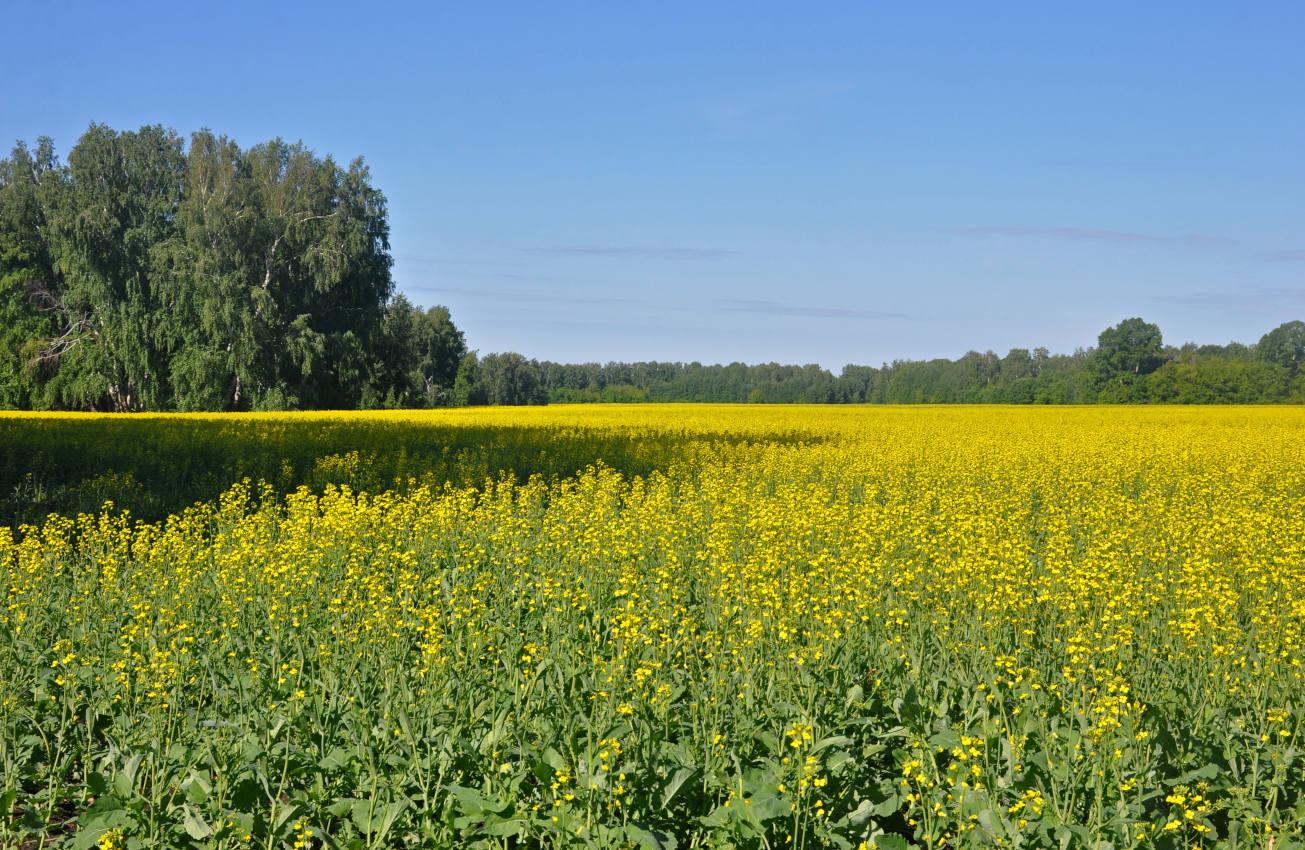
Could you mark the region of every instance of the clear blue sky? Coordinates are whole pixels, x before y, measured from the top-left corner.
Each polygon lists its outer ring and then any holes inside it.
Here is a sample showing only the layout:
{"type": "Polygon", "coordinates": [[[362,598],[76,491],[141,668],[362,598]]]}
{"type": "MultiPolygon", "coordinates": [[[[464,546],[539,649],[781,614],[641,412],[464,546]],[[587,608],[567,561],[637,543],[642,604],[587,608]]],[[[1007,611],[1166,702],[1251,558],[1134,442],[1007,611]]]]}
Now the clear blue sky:
{"type": "Polygon", "coordinates": [[[8,3],[0,65],[0,143],[51,135],[63,157],[92,120],[125,130],[157,122],[186,134],[205,126],[248,146],[280,135],[346,162],[361,153],[389,201],[396,283],[417,304],[447,304],[472,348],[566,361],[642,359],[846,364],[1044,346],[1060,352],[1094,344],[1100,330],[1134,314],[1161,325],[1167,343],[1253,341],[1283,321],[1305,317],[1305,2],[713,2],[170,3],[67,3],[8,3]]]}

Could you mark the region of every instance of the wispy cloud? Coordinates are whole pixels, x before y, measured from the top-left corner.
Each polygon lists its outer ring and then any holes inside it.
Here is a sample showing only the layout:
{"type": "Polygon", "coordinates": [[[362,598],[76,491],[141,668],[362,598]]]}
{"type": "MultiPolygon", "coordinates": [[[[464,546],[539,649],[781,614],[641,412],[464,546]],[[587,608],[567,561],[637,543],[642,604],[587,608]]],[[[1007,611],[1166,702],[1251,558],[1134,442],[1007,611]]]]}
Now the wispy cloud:
{"type": "Polygon", "coordinates": [[[465,288],[411,286],[407,288],[431,292],[452,294],[503,301],[549,303],[592,304],[596,305],[613,304],[635,305],[648,303],[642,299],[601,296],[571,296],[548,293],[465,288]]]}
{"type": "Polygon", "coordinates": [[[644,260],[718,260],[737,255],[740,252],[729,250],[679,247],[667,248],[571,246],[552,247],[521,249],[531,253],[570,256],[604,258],[620,258],[644,260]]]}
{"type": "Polygon", "coordinates": [[[956,228],[952,231],[964,235],[981,236],[1034,237],[1054,238],[1081,241],[1099,241],[1126,244],[1167,242],[1167,238],[1138,233],[1091,228],[1007,226],[977,226],[956,228]]]}
{"type": "Polygon", "coordinates": [[[1238,241],[1229,237],[1209,234],[1191,233],[1183,236],[1181,241],[1188,245],[1205,248],[1228,248],[1238,246],[1238,241]]]}
{"type": "Polygon", "coordinates": [[[810,109],[829,103],[852,88],[849,82],[834,82],[830,83],[807,85],[785,85],[717,102],[707,109],[709,118],[720,127],[734,129],[757,129],[783,124],[798,118],[810,109]]]}
{"type": "Polygon", "coordinates": [[[1282,250],[1273,252],[1268,255],[1268,259],[1279,262],[1305,262],[1305,249],[1295,249],[1291,250],[1282,250]]]}
{"type": "Polygon", "coordinates": [[[1177,237],[1095,228],[1012,226],[975,226],[956,228],[950,232],[972,236],[1029,237],[1082,241],[1090,241],[1120,244],[1178,244],[1196,248],[1208,249],[1230,248],[1238,245],[1237,241],[1229,237],[1214,234],[1192,233],[1177,237]]]}
{"type": "Polygon", "coordinates": [[[817,307],[789,305],[767,300],[735,299],[722,299],[718,302],[726,309],[735,312],[745,312],[794,317],[877,319],[901,319],[908,318],[907,314],[844,308],[817,307]]]}
{"type": "Polygon", "coordinates": [[[1155,296],[1157,302],[1176,305],[1196,310],[1226,313],[1244,313],[1280,316],[1284,311],[1305,308],[1305,288],[1245,287],[1230,291],[1205,291],[1155,296]]]}

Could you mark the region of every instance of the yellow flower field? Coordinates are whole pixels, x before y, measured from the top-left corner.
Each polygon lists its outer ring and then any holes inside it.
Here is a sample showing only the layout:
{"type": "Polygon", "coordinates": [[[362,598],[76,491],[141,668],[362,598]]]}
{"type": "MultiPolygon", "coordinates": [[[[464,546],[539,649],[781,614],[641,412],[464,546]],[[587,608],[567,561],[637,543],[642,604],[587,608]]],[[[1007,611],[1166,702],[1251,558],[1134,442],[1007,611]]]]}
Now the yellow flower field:
{"type": "MultiPolygon", "coordinates": [[[[223,847],[1160,847],[1302,848],[1305,831],[1305,414],[1289,408],[876,408],[596,406],[407,413],[141,417],[0,416],[0,430],[56,456],[71,433],[106,463],[64,494],[123,480],[153,499],[129,444],[159,446],[153,464],[223,469],[226,492],[148,523],[115,507],[0,530],[0,817],[4,846],[223,847]],[[239,450],[239,465],[212,467],[239,450]]],[[[30,473],[21,487],[54,492],[30,473]]]]}

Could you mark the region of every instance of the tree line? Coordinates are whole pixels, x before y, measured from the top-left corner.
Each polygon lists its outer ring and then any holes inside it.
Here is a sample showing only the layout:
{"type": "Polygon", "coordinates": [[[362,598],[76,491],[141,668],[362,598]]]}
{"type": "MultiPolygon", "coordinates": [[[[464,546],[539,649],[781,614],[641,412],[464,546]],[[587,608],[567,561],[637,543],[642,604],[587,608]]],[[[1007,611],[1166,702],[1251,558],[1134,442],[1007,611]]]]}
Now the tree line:
{"type": "Polygon", "coordinates": [[[1120,403],[1305,403],[1305,321],[1284,322],[1254,344],[1165,346],[1158,326],[1133,317],[1101,332],[1096,347],[1056,355],[1043,348],[1013,348],[1005,355],[972,351],[957,359],[899,360],[876,367],[849,364],[837,375],[814,364],[805,366],[680,363],[539,364],[540,375],[554,402],[671,401],[817,403],[999,403],[1029,404],[1120,403]]]}
{"type": "Polygon", "coordinates": [[[386,202],[360,157],[346,167],[303,146],[278,139],[246,148],[204,129],[186,139],[157,125],[122,132],[93,123],[61,163],[48,137],[31,148],[20,141],[0,164],[0,408],[121,411],[327,409],[565,402],[946,403],[1236,403],[1305,401],[1305,322],[1287,321],[1252,344],[1165,346],[1158,327],[1134,317],[1102,332],[1095,347],[1064,355],[1041,348],[966,353],[962,358],[845,366],[837,376],[817,365],[655,362],[566,364],[529,359],[512,351],[482,355],[470,350],[445,306],[419,307],[394,290],[386,202]]]}

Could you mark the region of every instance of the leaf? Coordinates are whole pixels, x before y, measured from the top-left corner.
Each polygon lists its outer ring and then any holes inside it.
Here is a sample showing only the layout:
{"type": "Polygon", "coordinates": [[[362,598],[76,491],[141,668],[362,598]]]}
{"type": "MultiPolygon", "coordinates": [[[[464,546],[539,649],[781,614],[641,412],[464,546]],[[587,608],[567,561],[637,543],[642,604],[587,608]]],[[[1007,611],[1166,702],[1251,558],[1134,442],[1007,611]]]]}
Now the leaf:
{"type": "Polygon", "coordinates": [[[911,850],[912,845],[904,837],[894,834],[884,834],[874,837],[874,846],[879,850],[911,850]]]}
{"type": "Polygon", "coordinates": [[[346,798],[338,799],[327,806],[326,810],[335,817],[344,817],[350,813],[355,805],[361,801],[357,798],[346,798]]]}
{"type": "Polygon", "coordinates": [[[760,822],[791,814],[792,810],[792,803],[778,795],[772,794],[764,794],[751,797],[751,804],[745,808],[753,818],[760,822]]]}
{"type": "Polygon", "coordinates": [[[862,799],[856,808],[846,816],[847,822],[852,825],[859,825],[863,823],[876,813],[876,805],[867,799],[862,799]]]}
{"type": "Polygon", "coordinates": [[[1191,784],[1197,781],[1215,779],[1219,774],[1219,768],[1214,763],[1209,763],[1200,768],[1189,771],[1174,779],[1169,779],[1165,780],[1165,784],[1171,786],[1191,784]]]}
{"type": "Polygon", "coordinates": [[[140,754],[130,757],[114,777],[113,786],[118,796],[124,799],[130,798],[133,794],[136,776],[143,758],[140,754]]]}
{"type": "Polygon", "coordinates": [[[712,829],[720,828],[730,822],[733,816],[733,807],[728,807],[724,805],[720,805],[707,815],[700,818],[698,822],[703,826],[712,829]]]}
{"type": "Polygon", "coordinates": [[[491,800],[478,791],[473,789],[455,785],[447,785],[446,789],[459,805],[462,814],[482,819],[487,813],[494,814],[501,814],[513,805],[511,801],[491,800]]]}
{"type": "Polygon", "coordinates": [[[889,788],[885,782],[880,788],[885,797],[874,805],[874,814],[879,817],[886,817],[898,811],[901,807],[902,797],[899,787],[894,782],[889,788]]]}
{"type": "Polygon", "coordinates": [[[810,751],[813,754],[820,752],[832,746],[844,747],[855,743],[853,739],[849,737],[841,735],[837,735],[824,738],[814,744],[810,751]]]}
{"type": "MultiPolygon", "coordinates": [[[[87,775],[86,782],[87,787],[94,795],[99,796],[104,794],[108,790],[109,784],[107,777],[102,773],[96,771],[92,771],[87,775]]],[[[9,811],[7,806],[0,806],[5,812],[9,811]]],[[[9,800],[9,805],[12,805],[13,800],[9,800]]]]}
{"type": "Polygon", "coordinates": [[[949,750],[960,746],[960,738],[957,732],[951,729],[943,729],[929,738],[928,742],[931,747],[948,749],[949,750]]]}
{"type": "Polygon", "coordinates": [[[489,754],[507,734],[507,717],[510,709],[504,708],[497,715],[490,729],[482,739],[478,749],[483,754],[489,754]]]}
{"type": "Polygon", "coordinates": [[[547,765],[555,770],[563,770],[567,767],[566,761],[557,750],[550,746],[545,749],[542,755],[542,759],[547,765]]]}
{"type": "Polygon", "coordinates": [[[339,770],[349,763],[350,759],[350,754],[347,750],[338,747],[331,750],[327,755],[323,757],[319,763],[321,770],[329,772],[339,770]]]}
{"type": "Polygon", "coordinates": [[[389,831],[400,815],[407,809],[409,802],[406,798],[401,798],[388,804],[383,813],[380,826],[373,840],[379,843],[389,831]]]}
{"type": "Polygon", "coordinates": [[[653,831],[641,825],[632,823],[627,825],[624,829],[625,836],[645,850],[674,850],[678,845],[676,838],[672,835],[666,833],[653,831]]]}
{"type": "Polygon", "coordinates": [[[350,813],[351,819],[360,832],[369,837],[373,831],[374,809],[372,801],[360,799],[352,805],[350,813]]]}
{"type": "Polygon", "coordinates": [[[285,826],[292,820],[296,818],[305,811],[305,805],[298,803],[292,803],[292,804],[277,808],[271,831],[275,834],[280,833],[285,826]]]}
{"type": "Polygon", "coordinates": [[[211,792],[212,787],[207,778],[192,769],[190,777],[183,783],[187,800],[196,804],[204,802],[211,792]]]}
{"type": "Polygon", "coordinates": [[[90,817],[84,815],[80,819],[80,827],[67,846],[72,850],[88,850],[97,846],[101,837],[111,829],[120,829],[128,833],[135,825],[135,821],[128,812],[119,807],[104,811],[90,817]]]}
{"type": "Polygon", "coordinates": [[[674,774],[663,789],[661,805],[661,809],[666,809],[672,800],[687,781],[697,773],[697,767],[683,766],[674,774]]]}
{"type": "Polygon", "coordinates": [[[490,817],[485,822],[484,832],[488,835],[498,837],[519,836],[526,825],[526,821],[519,817],[504,819],[490,817]]]}
{"type": "Polygon", "coordinates": [[[252,811],[259,806],[263,798],[262,788],[258,781],[251,777],[247,777],[235,785],[230,798],[232,807],[238,810],[252,811]]]}
{"type": "Polygon", "coordinates": [[[212,836],[215,832],[190,805],[183,805],[183,825],[188,835],[197,840],[203,840],[212,836]]]}

